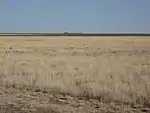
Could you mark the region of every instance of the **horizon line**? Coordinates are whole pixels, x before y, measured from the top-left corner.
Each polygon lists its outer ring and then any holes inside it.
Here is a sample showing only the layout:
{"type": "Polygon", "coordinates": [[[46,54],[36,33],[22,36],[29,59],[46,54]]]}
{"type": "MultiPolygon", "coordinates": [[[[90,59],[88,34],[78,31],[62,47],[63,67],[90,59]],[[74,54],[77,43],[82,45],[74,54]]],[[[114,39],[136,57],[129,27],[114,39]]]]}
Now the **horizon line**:
{"type": "Polygon", "coordinates": [[[9,33],[0,33],[0,36],[150,36],[150,33],[138,33],[140,32],[136,33],[91,33],[87,32],[89,33],[85,32],[73,32],[75,33],[71,32],[60,32],[58,33],[54,32],[56,33],[42,32],[36,32],[38,33],[34,32],[17,32],[19,33],[15,32],[17,33],[13,33],[7,32],[9,33]]]}

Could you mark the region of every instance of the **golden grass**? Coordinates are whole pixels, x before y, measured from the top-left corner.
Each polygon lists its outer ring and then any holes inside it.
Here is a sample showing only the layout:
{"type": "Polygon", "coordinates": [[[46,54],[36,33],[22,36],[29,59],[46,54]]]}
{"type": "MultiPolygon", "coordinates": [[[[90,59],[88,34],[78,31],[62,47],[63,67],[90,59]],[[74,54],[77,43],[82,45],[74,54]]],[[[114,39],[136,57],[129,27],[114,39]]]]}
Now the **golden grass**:
{"type": "Polygon", "coordinates": [[[138,37],[119,38],[121,37],[113,38],[77,37],[35,37],[0,37],[0,77],[1,85],[5,86],[8,85],[15,85],[19,87],[27,86],[43,88],[44,87],[49,88],[52,92],[59,93],[69,94],[75,96],[100,99],[106,101],[112,101],[136,104],[147,105],[149,104],[150,86],[150,38],[138,37]]]}

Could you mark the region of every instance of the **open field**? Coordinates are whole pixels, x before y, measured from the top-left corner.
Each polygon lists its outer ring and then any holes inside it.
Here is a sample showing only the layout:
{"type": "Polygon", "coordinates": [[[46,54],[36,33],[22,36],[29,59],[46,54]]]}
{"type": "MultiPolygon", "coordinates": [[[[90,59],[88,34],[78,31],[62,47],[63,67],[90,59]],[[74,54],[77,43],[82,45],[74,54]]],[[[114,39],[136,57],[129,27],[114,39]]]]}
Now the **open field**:
{"type": "Polygon", "coordinates": [[[150,112],[150,37],[84,37],[28,37],[21,37],[1,36],[0,39],[0,100],[0,112],[5,113],[42,113],[46,109],[45,113],[117,113],[137,113],[150,112]]]}

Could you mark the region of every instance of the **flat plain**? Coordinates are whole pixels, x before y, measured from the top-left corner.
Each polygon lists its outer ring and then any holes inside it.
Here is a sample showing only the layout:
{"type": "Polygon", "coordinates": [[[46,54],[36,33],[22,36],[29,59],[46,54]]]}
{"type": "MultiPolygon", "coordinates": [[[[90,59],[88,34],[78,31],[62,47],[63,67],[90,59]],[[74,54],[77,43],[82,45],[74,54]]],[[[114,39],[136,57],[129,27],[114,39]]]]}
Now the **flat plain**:
{"type": "Polygon", "coordinates": [[[77,113],[137,113],[150,112],[150,37],[132,37],[134,36],[128,37],[90,37],[46,37],[30,36],[1,36],[0,39],[0,112],[5,113],[77,113]]]}

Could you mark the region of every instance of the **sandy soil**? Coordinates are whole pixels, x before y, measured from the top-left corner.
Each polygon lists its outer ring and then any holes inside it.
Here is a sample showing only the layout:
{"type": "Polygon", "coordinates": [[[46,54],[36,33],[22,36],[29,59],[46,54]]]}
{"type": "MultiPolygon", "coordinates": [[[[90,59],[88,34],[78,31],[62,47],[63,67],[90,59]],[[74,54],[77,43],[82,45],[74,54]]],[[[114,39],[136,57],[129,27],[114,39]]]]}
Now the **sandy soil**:
{"type": "Polygon", "coordinates": [[[146,108],[143,107],[139,105],[132,105],[120,103],[108,102],[108,103],[95,99],[88,99],[84,97],[74,97],[69,95],[59,94],[54,93],[40,89],[36,89],[34,90],[29,88],[24,90],[20,88],[9,87],[5,88],[1,88],[0,93],[1,102],[0,103],[0,112],[3,113],[134,113],[139,113],[150,112],[150,109],[146,107],[146,108]]]}

